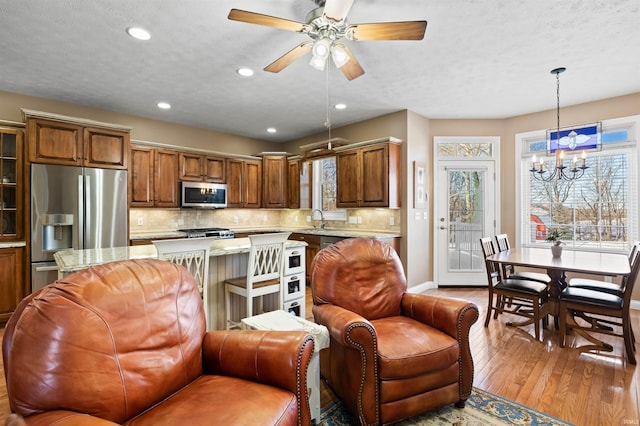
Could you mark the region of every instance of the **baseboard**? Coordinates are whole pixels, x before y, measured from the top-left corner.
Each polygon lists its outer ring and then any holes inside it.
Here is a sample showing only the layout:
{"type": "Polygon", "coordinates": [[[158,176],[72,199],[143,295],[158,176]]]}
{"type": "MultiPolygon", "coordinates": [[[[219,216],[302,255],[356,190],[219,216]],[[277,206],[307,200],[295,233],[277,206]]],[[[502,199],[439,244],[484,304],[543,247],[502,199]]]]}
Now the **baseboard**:
{"type": "Polygon", "coordinates": [[[631,300],[630,307],[630,309],[636,310],[640,310],[640,300],[631,300]]]}
{"type": "Polygon", "coordinates": [[[429,281],[407,288],[407,293],[415,293],[413,294],[421,293],[427,290],[437,288],[433,281],[429,281]]]}

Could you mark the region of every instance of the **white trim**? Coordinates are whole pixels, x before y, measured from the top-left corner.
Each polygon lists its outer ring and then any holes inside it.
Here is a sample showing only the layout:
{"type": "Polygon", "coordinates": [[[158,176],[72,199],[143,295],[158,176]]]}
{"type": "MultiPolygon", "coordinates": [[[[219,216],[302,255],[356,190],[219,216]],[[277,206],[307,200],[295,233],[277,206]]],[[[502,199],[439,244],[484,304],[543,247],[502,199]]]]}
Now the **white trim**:
{"type": "Polygon", "coordinates": [[[640,310],[640,300],[631,300],[630,307],[630,309],[636,310],[640,310]]]}
{"type": "Polygon", "coordinates": [[[408,287],[406,292],[412,294],[417,294],[422,293],[427,290],[434,289],[438,288],[437,287],[433,281],[429,281],[410,287],[408,287]]]}

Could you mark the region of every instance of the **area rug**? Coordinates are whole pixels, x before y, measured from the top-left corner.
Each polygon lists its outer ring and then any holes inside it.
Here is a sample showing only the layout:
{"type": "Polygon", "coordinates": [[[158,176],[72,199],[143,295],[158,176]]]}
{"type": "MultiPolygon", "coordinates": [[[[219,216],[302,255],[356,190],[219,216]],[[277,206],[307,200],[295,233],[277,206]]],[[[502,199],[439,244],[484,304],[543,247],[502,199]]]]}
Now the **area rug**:
{"type": "MultiPolygon", "coordinates": [[[[541,426],[570,425],[571,424],[525,406],[479,389],[474,388],[468,400],[464,409],[455,408],[453,404],[394,424],[396,426],[458,425],[463,426],[512,425],[541,426]]],[[[322,410],[320,425],[325,426],[355,426],[360,423],[349,414],[340,401],[336,401],[329,406],[322,410]]]]}

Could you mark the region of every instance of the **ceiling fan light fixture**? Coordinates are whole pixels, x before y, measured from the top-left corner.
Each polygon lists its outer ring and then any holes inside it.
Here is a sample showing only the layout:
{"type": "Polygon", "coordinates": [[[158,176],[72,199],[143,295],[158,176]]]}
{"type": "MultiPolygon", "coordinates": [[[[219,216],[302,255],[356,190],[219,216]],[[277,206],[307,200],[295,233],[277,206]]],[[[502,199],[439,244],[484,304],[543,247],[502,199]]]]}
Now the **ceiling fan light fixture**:
{"type": "Polygon", "coordinates": [[[309,64],[316,69],[322,71],[325,69],[326,63],[331,50],[331,41],[325,38],[319,38],[314,44],[312,48],[312,58],[309,64]]]}
{"type": "Polygon", "coordinates": [[[340,68],[346,64],[350,59],[350,58],[343,46],[339,43],[334,43],[331,48],[331,55],[334,63],[336,67],[340,68]]]}
{"type": "Polygon", "coordinates": [[[330,39],[324,38],[320,38],[315,42],[313,46],[312,51],[313,56],[321,57],[321,58],[325,59],[329,56],[331,45],[330,39]]]}
{"type": "Polygon", "coordinates": [[[322,72],[325,68],[326,62],[326,58],[322,58],[317,56],[313,56],[310,61],[309,64],[310,65],[314,68],[322,72]]]}

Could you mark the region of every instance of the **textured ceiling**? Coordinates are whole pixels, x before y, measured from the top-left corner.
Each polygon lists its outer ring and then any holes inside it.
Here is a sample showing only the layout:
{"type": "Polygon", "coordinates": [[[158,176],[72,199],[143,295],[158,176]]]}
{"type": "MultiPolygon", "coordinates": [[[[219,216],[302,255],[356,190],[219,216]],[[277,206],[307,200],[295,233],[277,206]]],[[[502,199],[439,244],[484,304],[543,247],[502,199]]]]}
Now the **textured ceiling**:
{"type": "Polygon", "coordinates": [[[328,75],[309,67],[307,55],[276,75],[261,69],[305,39],[306,35],[228,20],[229,9],[236,8],[301,21],[315,6],[312,0],[98,0],[0,0],[0,90],[58,100],[232,133],[265,140],[285,141],[324,130],[328,94],[330,103],[347,103],[348,109],[329,113],[333,128],[407,108],[429,118],[502,118],[556,108],[556,80],[548,71],[561,65],[568,68],[560,77],[562,106],[640,92],[640,0],[356,0],[347,20],[351,23],[415,20],[428,20],[424,41],[371,41],[349,42],[349,46],[365,70],[364,76],[349,82],[333,66],[328,75]],[[150,30],[152,37],[147,43],[129,38],[124,29],[135,24],[150,30]],[[257,71],[253,78],[243,79],[234,72],[238,66],[248,66],[257,71]],[[173,104],[167,112],[155,107],[159,100],[173,104]],[[274,136],[265,132],[271,125],[279,130],[274,136]]]}

